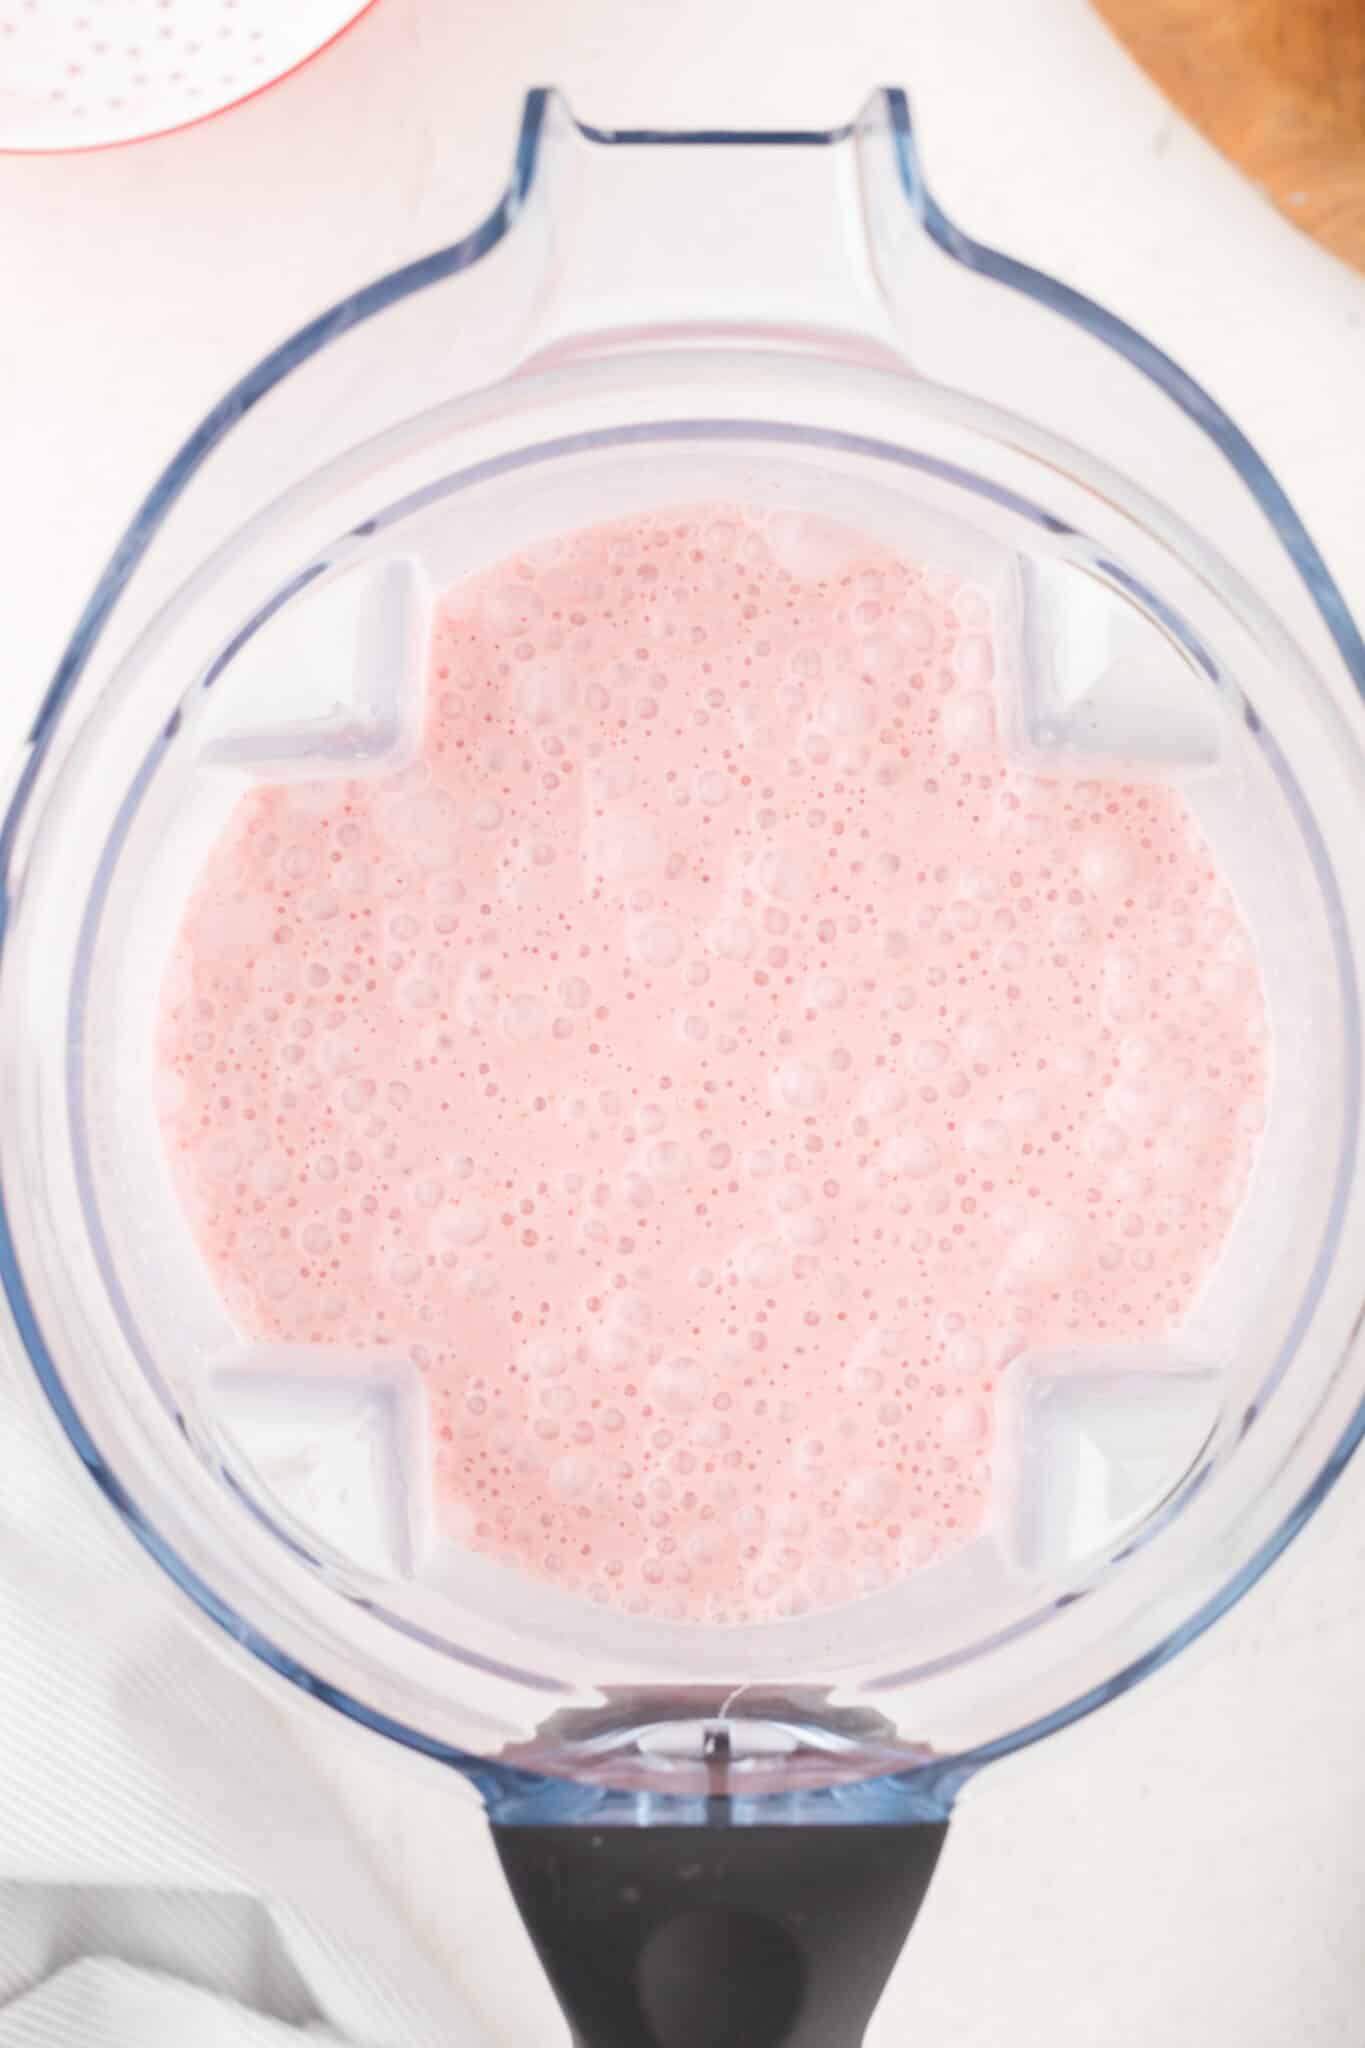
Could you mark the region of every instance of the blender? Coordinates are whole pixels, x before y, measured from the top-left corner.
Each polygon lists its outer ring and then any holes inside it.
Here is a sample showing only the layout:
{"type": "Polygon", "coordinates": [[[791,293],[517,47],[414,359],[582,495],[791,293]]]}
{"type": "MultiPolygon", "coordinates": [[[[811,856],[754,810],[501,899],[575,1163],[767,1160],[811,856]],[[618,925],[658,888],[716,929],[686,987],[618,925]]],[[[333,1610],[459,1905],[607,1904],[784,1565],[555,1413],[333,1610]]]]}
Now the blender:
{"type": "Polygon", "coordinates": [[[931,1876],[959,1792],[981,1767],[1094,1710],[1176,1655],[1240,1595],[1315,1508],[1365,1427],[1357,1335],[1363,1287],[1346,1252],[1359,1230],[1362,723],[1365,644],[1276,478],[1215,402],[1140,334],[1063,284],[963,236],[925,185],[905,95],[889,89],[831,132],[608,132],[577,121],[553,91],[529,95],[506,192],[473,232],[324,312],[248,373],[191,435],[135,515],[82,616],[29,736],[3,826],[1,1264],[11,1335],[90,1478],[208,1628],[335,1713],[460,1772],[480,1791],[508,1879],[582,2048],[855,2048],[931,1876]],[[1166,1343],[1025,1354],[1001,1394],[992,1517],[981,1535],[941,1563],[828,1611],[717,1626],[611,1611],[461,1549],[432,1514],[420,1387],[402,1361],[250,1342],[225,1312],[181,1213],[154,1114],[154,1022],[167,959],[200,866],[242,790],[264,781],[368,772],[411,747],[433,604],[445,586],[544,540],[612,518],[716,498],[832,518],[896,545],[950,545],[1011,591],[1024,681],[1001,713],[1013,747],[1042,774],[1137,768],[1180,789],[1245,913],[1254,942],[1274,1052],[1252,1181],[1207,1285],[1166,1343]]]}

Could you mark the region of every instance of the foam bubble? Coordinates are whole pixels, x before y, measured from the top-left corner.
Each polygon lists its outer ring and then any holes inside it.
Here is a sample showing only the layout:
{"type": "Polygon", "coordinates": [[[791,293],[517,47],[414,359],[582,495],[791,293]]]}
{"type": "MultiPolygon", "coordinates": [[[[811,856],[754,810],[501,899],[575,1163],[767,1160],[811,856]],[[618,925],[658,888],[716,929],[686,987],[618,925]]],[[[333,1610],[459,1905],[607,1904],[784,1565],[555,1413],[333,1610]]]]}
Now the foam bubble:
{"type": "Polygon", "coordinates": [[[1096,893],[1109,894],[1131,886],[1136,872],[1136,864],[1130,849],[1115,840],[1089,845],[1082,852],[1079,864],[1080,877],[1085,886],[1096,893]]]}
{"type": "Polygon", "coordinates": [[[995,670],[994,650],[990,639],[982,632],[963,635],[954,651],[952,664],[957,680],[971,691],[982,691],[992,680],[995,670]]]}
{"type": "Polygon", "coordinates": [[[1128,950],[1118,947],[1107,950],[1102,967],[1102,999],[1106,1015],[1115,1022],[1131,1022],[1141,1015],[1143,1007],[1140,970],[1135,955],[1128,950]]]}
{"type": "Polygon", "coordinates": [[[976,1374],[981,1371],[986,1362],[986,1347],[982,1338],[974,1332],[962,1330],[950,1336],[943,1346],[943,1364],[952,1372],[964,1375],[976,1374]]]}
{"type": "Polygon", "coordinates": [[[1026,1088],[1011,1091],[1005,1096],[1001,1106],[1001,1113],[1008,1122],[1017,1126],[1037,1123],[1044,1115],[1046,1106],[1042,1095],[1037,1089],[1026,1088]]]}
{"type": "Polygon", "coordinates": [[[785,510],[774,515],[765,530],[776,561],[789,573],[805,581],[819,581],[840,576],[861,557],[865,544],[855,530],[823,516],[785,510]]]}
{"type": "Polygon", "coordinates": [[[522,993],[511,997],[501,1006],[500,1021],[503,1034],[513,1044],[524,1045],[542,1036],[546,1031],[549,1019],[543,1002],[533,994],[522,993]]]}
{"type": "Polygon", "coordinates": [[[1128,1140],[1122,1129],[1110,1121],[1103,1120],[1093,1125],[1087,1134],[1086,1149],[1088,1156],[1100,1163],[1111,1163],[1122,1158],[1128,1147],[1128,1140]]]}
{"type": "Polygon", "coordinates": [[[674,924],[663,920],[655,920],[640,927],[634,936],[632,949],[636,958],[644,964],[655,967],[667,967],[673,965],[681,956],[684,946],[682,934],[674,924]]]}
{"type": "Polygon", "coordinates": [[[984,1439],[989,1431],[989,1416],[985,1405],[978,1401],[955,1399],[943,1409],[942,1430],[945,1441],[954,1444],[967,1445],[984,1439]]]}
{"type": "Polygon", "coordinates": [[[552,1491],[559,1499],[571,1502],[581,1500],[593,1491],[597,1476],[593,1460],[577,1452],[569,1452],[554,1460],[549,1469],[549,1483],[552,1491]]]}
{"type": "Polygon", "coordinates": [[[646,1170],[656,1181],[670,1183],[682,1180],[690,1170],[690,1156],[686,1148],[677,1140],[669,1138],[660,1140],[647,1148],[644,1160],[646,1170]]]}
{"type": "Polygon", "coordinates": [[[718,920],[709,933],[709,942],[713,951],[721,958],[737,962],[747,961],[752,955],[757,945],[757,937],[750,922],[741,916],[729,916],[718,920]]]}
{"type": "Polygon", "coordinates": [[[518,1354],[518,1362],[521,1368],[532,1380],[551,1381],[561,1378],[568,1369],[569,1359],[567,1347],[555,1338],[547,1336],[538,1336],[523,1342],[518,1354]]]}
{"type": "Polygon", "coordinates": [[[964,1141],[969,1151],[983,1158],[997,1158],[1008,1149],[1010,1138],[1006,1125],[996,1117],[969,1121],[964,1130],[964,1141]]]}
{"type": "Polygon", "coordinates": [[[811,893],[813,882],[810,863],[797,849],[789,847],[775,847],[761,854],[756,864],[755,872],[759,889],[769,898],[780,903],[798,903],[811,893]]]}
{"type": "Polygon", "coordinates": [[[882,1119],[897,1113],[905,1108],[909,1100],[909,1089],[905,1082],[892,1073],[875,1076],[860,1091],[859,1106],[863,1114],[870,1119],[882,1119]]]}
{"type": "Polygon", "coordinates": [[[846,680],[828,689],[821,697],[818,708],[819,722],[824,731],[833,737],[843,739],[857,739],[868,733],[876,721],[877,703],[875,693],[867,684],[854,680],[846,680]]]}
{"type": "Polygon", "coordinates": [[[490,1225],[487,1209],[477,1201],[461,1201],[444,1205],[433,1218],[432,1230],[433,1244],[440,1250],[458,1250],[477,1245],[487,1237],[490,1225]]]}
{"type": "Polygon", "coordinates": [[[652,1398],[667,1414],[690,1415],[700,1408],[707,1392],[707,1379],[704,1369],[695,1358],[681,1355],[669,1358],[654,1369],[650,1376],[649,1385],[652,1398]]]}
{"type": "Polygon", "coordinates": [[[646,817],[621,815],[610,816],[597,835],[597,852],[603,872],[616,881],[636,880],[657,873],[664,864],[665,855],[661,836],[646,817]]]}
{"type": "Polygon", "coordinates": [[[991,698],[985,691],[970,691],[949,701],[943,712],[943,732],[949,745],[964,750],[977,752],[990,748],[995,740],[995,708],[991,698]]]}
{"type": "Polygon", "coordinates": [[[1078,1244],[1076,1229],[1064,1218],[1053,1216],[1040,1219],[1022,1230],[1011,1240],[1000,1282],[1006,1292],[1025,1291],[1036,1286],[1050,1286],[1065,1277],[1075,1260],[1078,1244]]]}
{"type": "Polygon", "coordinates": [[[516,678],[515,701],[522,716],[533,726],[543,727],[556,723],[572,711],[577,699],[577,682],[572,666],[563,660],[544,660],[528,667],[516,678]]]}
{"type": "Polygon", "coordinates": [[[915,1180],[923,1179],[934,1173],[942,1161],[939,1148],[933,1139],[924,1131],[907,1130],[894,1135],[885,1148],[885,1163],[891,1172],[915,1180]]]}
{"type": "Polygon", "coordinates": [[[877,1521],[890,1512],[896,1502],[898,1487],[895,1475],[881,1467],[855,1471],[843,1484],[843,1498],[849,1512],[857,1519],[877,1521]]]}
{"type": "Polygon", "coordinates": [[[824,1073],[812,1061],[793,1059],[783,1063],[775,1077],[776,1094],[787,1107],[805,1110],[817,1108],[827,1097],[828,1085],[824,1073]]]}

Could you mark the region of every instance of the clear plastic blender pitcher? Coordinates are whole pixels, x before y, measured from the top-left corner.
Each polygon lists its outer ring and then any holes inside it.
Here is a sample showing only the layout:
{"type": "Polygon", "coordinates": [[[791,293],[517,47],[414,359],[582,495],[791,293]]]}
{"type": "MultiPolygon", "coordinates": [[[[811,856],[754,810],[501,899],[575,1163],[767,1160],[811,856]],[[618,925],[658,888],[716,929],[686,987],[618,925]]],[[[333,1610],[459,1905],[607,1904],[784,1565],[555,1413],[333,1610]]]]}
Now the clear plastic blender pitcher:
{"type": "Polygon", "coordinates": [[[962,236],[925,186],[904,96],[888,90],[831,133],[607,133],[579,124],[553,92],[529,95],[508,189],[482,226],[324,313],[250,372],[193,433],[136,514],[88,605],[31,732],[4,823],[0,1261],[13,1337],[93,1482],[211,1630],[351,1721],[461,1771],[481,1792],[513,1888],[584,2048],[855,2045],[931,1873],[957,1793],[981,1766],[1100,1706],[1188,1644],[1254,1580],[1320,1500],[1361,1432],[1360,973],[1365,927],[1360,633],[1276,479],[1215,403],[1146,339],[1066,286],[962,236]],[[951,554],[996,592],[1027,683],[1001,709],[1013,747],[1048,773],[1131,764],[1180,786],[1252,927],[1274,1042],[1268,1117],[1251,1184],[1210,1282],[1167,1344],[1024,1356],[1007,1376],[988,1528],[949,1560],[835,1610],[754,1625],[706,1626],[611,1612],[457,1548],[431,1513],[421,1386],[405,1361],[249,1344],[223,1310],[178,1206],[153,1109],[153,1023],[168,952],[200,863],[244,787],[265,778],[362,772],[412,746],[433,597],[452,582],[535,542],[608,517],[719,497],[830,515],[899,547],[951,554]]]}

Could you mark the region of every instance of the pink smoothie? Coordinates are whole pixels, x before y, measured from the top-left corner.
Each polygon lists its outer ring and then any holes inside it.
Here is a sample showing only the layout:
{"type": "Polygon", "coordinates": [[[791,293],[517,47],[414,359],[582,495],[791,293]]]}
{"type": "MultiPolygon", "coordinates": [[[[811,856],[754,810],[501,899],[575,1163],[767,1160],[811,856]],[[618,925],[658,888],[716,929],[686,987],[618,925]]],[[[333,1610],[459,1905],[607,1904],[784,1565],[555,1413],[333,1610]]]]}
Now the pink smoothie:
{"type": "Polygon", "coordinates": [[[198,880],[167,981],[159,1040],[165,1139],[196,1239],[232,1314],[250,1337],[408,1355],[426,1378],[442,1512],[461,1544],[627,1611],[715,1620],[760,1619],[836,1602],[942,1558],[978,1532],[990,1500],[994,1400],[1004,1369],[1025,1349],[1164,1337],[1191,1306],[1245,1188],[1266,1085],[1266,1023],[1249,936],[1183,798],[1158,781],[1039,775],[1007,756],[997,735],[996,636],[986,596],[954,576],[789,514],[694,506],[573,535],[454,588],[439,608],[421,754],[400,772],[257,787],[242,799],[198,880]]]}

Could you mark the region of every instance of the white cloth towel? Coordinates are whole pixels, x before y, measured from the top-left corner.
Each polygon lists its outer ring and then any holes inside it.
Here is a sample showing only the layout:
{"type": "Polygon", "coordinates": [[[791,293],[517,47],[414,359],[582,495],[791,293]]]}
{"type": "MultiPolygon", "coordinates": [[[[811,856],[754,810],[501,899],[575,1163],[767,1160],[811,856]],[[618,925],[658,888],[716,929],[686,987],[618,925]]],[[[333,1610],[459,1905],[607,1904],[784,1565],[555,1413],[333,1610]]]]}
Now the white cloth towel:
{"type": "Polygon", "coordinates": [[[367,1863],[276,1704],[186,1625],[168,1588],[133,1563],[80,1470],[53,1441],[21,1361],[0,1359],[0,2048],[287,2048],[291,2040],[369,2048],[476,2048],[483,2038],[453,1987],[425,1955],[367,1863]]]}

